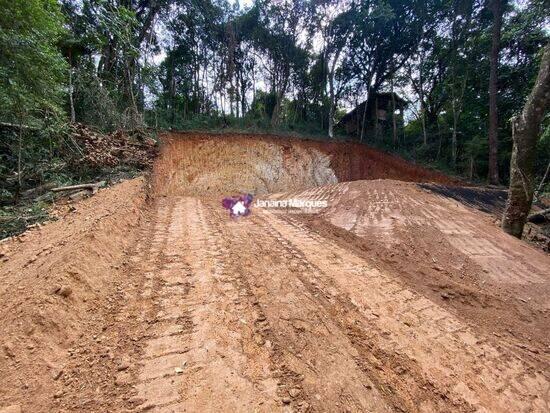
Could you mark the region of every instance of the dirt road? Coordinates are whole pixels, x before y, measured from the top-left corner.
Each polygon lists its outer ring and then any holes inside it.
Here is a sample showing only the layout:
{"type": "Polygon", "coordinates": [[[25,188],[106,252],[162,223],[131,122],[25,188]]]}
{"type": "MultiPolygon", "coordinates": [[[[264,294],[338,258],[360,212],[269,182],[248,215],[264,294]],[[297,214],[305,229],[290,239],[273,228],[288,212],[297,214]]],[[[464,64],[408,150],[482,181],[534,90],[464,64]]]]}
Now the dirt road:
{"type": "MultiPolygon", "coordinates": [[[[306,190],[297,188],[269,195],[270,181],[263,177],[259,198],[326,200],[329,206],[314,214],[255,207],[247,218],[231,219],[213,194],[177,194],[177,185],[162,178],[152,190],[153,199],[135,226],[123,257],[94,249],[95,242],[106,243],[102,230],[117,238],[122,232],[112,223],[132,217],[133,209],[119,210],[140,189],[137,183],[105,190],[83,203],[71,226],[58,222],[19,244],[25,246],[19,255],[11,244],[4,254],[9,258],[1,272],[3,281],[12,279],[19,264],[39,282],[24,284],[31,298],[37,288],[44,290],[41,273],[62,272],[56,261],[23,263],[26,246],[44,242],[68,227],[83,228],[74,235],[87,240],[98,262],[111,261],[113,285],[92,285],[93,297],[76,286],[68,298],[46,292],[43,314],[61,304],[68,312],[81,309],[63,340],[57,333],[65,328],[61,319],[57,328],[37,324],[33,331],[8,327],[10,341],[0,365],[8,374],[0,382],[0,406],[20,406],[23,411],[150,412],[265,412],[280,411],[313,412],[545,412],[550,410],[548,302],[550,257],[500,232],[492,217],[411,183],[384,180],[332,183],[306,190]],[[104,228],[84,228],[107,199],[113,204],[101,214],[113,221],[104,228]],[[48,330],[53,337],[49,364],[27,354],[39,355],[48,330]],[[48,373],[33,378],[33,371],[48,373]]],[[[0,315],[12,325],[32,323],[34,311],[23,304],[17,317],[4,310],[0,315]]],[[[305,184],[333,175],[307,173],[305,184]]],[[[219,170],[207,170],[216,186],[221,180],[212,176],[219,170]]],[[[299,169],[285,169],[290,181],[299,169]]],[[[157,172],[173,161],[161,160],[157,172]]],[[[11,304],[8,288],[1,295],[11,304]]],[[[70,257],[63,258],[73,268],[70,257]]]]}
{"type": "Polygon", "coordinates": [[[143,291],[144,299],[158,302],[151,337],[146,343],[144,364],[140,371],[139,396],[162,411],[400,411],[548,411],[548,382],[545,372],[501,341],[473,329],[450,312],[401,283],[398,275],[384,273],[359,256],[302,226],[298,219],[284,218],[258,210],[248,219],[232,222],[215,203],[193,198],[173,198],[157,204],[156,219],[167,224],[154,233],[154,245],[146,254],[148,262],[157,262],[158,271],[147,274],[150,286],[143,291]],[[179,375],[173,367],[183,368],[179,375]]]}

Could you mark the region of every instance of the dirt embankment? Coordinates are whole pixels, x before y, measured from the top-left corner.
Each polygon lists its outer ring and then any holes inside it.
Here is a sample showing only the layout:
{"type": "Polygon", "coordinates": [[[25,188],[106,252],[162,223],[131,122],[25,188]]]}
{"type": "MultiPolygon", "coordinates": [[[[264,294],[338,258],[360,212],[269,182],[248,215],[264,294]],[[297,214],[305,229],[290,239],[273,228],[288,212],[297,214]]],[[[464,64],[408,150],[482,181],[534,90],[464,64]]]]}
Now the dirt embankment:
{"type": "Polygon", "coordinates": [[[155,165],[154,186],[156,193],[163,195],[217,195],[221,193],[244,192],[259,194],[298,190],[346,181],[369,179],[397,179],[416,182],[433,182],[451,185],[459,182],[442,174],[410,163],[402,159],[356,143],[331,143],[308,140],[299,140],[273,136],[253,136],[241,134],[213,135],[190,133],[165,135],[161,154],[155,165]]]}
{"type": "MultiPolygon", "coordinates": [[[[108,317],[123,298],[128,280],[125,276],[126,253],[136,240],[136,232],[144,213],[146,181],[141,177],[99,192],[95,197],[79,202],[76,207],[62,212],[59,220],[34,229],[0,244],[0,316],[2,327],[0,355],[0,406],[21,405],[23,412],[49,412],[61,410],[56,404],[71,383],[89,379],[84,373],[88,362],[94,362],[92,354],[79,354],[84,343],[91,342],[101,343],[101,334],[108,334],[113,320],[108,317]],[[80,371],[73,361],[78,357],[80,367],[84,369],[80,371]]],[[[97,352],[106,361],[114,358],[116,348],[103,348],[97,352]]]]}

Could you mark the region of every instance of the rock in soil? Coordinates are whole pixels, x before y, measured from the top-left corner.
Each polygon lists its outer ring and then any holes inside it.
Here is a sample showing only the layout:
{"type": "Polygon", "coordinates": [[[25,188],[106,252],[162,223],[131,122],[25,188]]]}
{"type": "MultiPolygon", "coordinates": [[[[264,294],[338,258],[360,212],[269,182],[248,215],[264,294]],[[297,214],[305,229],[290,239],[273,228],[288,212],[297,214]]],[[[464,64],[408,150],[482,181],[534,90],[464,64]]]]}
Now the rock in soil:
{"type": "Polygon", "coordinates": [[[72,288],[66,285],[64,285],[55,290],[55,293],[65,298],[69,297],[72,293],[72,288]]]}

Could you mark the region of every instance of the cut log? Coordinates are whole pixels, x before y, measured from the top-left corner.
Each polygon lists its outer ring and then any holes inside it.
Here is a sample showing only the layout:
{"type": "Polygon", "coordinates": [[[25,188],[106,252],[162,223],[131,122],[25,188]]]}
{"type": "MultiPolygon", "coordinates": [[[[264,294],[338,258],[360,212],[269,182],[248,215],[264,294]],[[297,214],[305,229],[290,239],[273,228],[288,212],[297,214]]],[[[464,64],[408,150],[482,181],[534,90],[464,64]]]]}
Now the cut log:
{"type": "Polygon", "coordinates": [[[56,184],[52,182],[49,182],[34,188],[29,189],[23,192],[22,191],[21,197],[25,199],[35,198],[54,188],[55,188],[56,184]]]}
{"type": "Polygon", "coordinates": [[[92,190],[92,194],[93,193],[97,192],[98,189],[105,186],[106,182],[105,181],[101,181],[96,183],[82,184],[69,186],[53,188],[52,191],[55,192],[67,191],[81,189],[85,189],[92,190]]]}
{"type": "Polygon", "coordinates": [[[527,219],[528,222],[535,223],[542,223],[549,219],[550,215],[550,208],[537,212],[529,215],[527,219]]]}

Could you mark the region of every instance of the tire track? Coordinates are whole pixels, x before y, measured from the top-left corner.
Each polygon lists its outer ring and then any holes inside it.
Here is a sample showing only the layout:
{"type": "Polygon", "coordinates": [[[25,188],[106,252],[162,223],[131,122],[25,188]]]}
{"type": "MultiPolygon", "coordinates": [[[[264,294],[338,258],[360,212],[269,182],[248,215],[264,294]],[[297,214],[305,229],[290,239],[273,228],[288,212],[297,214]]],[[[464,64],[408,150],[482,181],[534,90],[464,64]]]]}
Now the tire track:
{"type": "Polygon", "coordinates": [[[145,274],[146,281],[142,293],[144,308],[142,315],[147,323],[147,329],[144,335],[145,347],[140,370],[137,377],[137,397],[142,403],[141,409],[156,412],[178,411],[182,379],[179,372],[185,361],[185,354],[188,350],[187,341],[193,327],[189,313],[183,304],[190,289],[190,284],[181,276],[190,275],[186,271],[185,264],[181,262],[179,231],[181,224],[181,212],[172,201],[164,200],[156,205],[157,219],[150,249],[141,267],[145,274]],[[154,305],[148,308],[149,302],[154,305]],[[184,272],[175,276],[180,271],[184,272]]]}
{"type": "Polygon", "coordinates": [[[418,366],[424,379],[431,384],[437,392],[455,403],[470,403],[476,410],[499,411],[548,411],[549,382],[546,377],[516,355],[493,344],[484,337],[475,333],[449,313],[430,301],[403,287],[400,283],[368,266],[363,260],[324,238],[312,233],[292,219],[285,220],[263,212],[262,216],[284,240],[302,253],[305,259],[320,271],[320,285],[323,292],[329,293],[332,288],[346,298],[374,325],[382,332],[379,347],[395,354],[404,354],[418,366]]]}
{"type": "Polygon", "coordinates": [[[275,411],[279,403],[275,391],[275,382],[269,373],[269,358],[254,342],[250,326],[253,321],[253,316],[242,304],[239,292],[233,285],[233,273],[226,271],[227,251],[207,218],[207,213],[201,201],[194,198],[178,198],[176,201],[182,217],[180,236],[184,243],[182,253],[191,273],[190,280],[193,287],[185,304],[191,313],[194,329],[189,338],[189,351],[186,355],[186,361],[181,390],[180,410],[201,412],[208,411],[275,411]]]}
{"type": "Polygon", "coordinates": [[[361,411],[384,412],[393,411],[394,407],[382,394],[377,386],[357,363],[359,355],[347,336],[341,332],[319,300],[303,284],[298,274],[308,270],[299,258],[280,248],[279,241],[263,228],[255,217],[234,222],[225,217],[226,223],[220,223],[218,230],[229,243],[232,259],[230,264],[232,272],[240,275],[240,282],[258,311],[256,321],[261,338],[259,342],[270,349],[274,377],[278,378],[278,393],[282,401],[294,411],[361,411]]]}
{"type": "MultiPolygon", "coordinates": [[[[380,339],[387,335],[388,331],[379,327],[371,322],[379,316],[374,314],[367,318],[359,312],[354,302],[345,295],[340,294],[333,282],[328,286],[323,286],[322,278],[323,270],[310,262],[299,248],[275,229],[267,220],[259,218],[261,228],[279,241],[283,249],[290,255],[298,259],[308,271],[301,271],[298,276],[305,287],[326,310],[334,322],[347,337],[357,352],[355,361],[362,371],[369,376],[397,411],[470,411],[474,409],[465,401],[458,398],[451,399],[447,393],[439,389],[429,380],[425,378],[421,369],[414,361],[397,348],[380,339]]],[[[325,273],[326,278],[331,276],[325,273]]]]}

